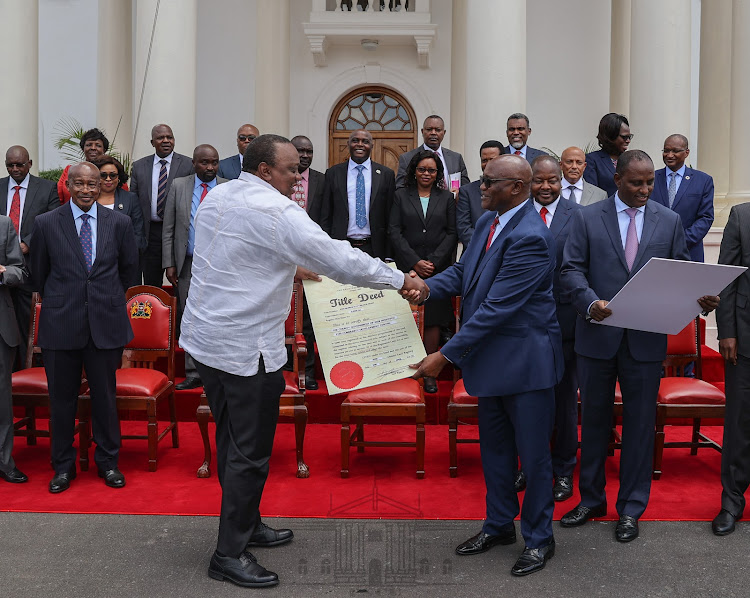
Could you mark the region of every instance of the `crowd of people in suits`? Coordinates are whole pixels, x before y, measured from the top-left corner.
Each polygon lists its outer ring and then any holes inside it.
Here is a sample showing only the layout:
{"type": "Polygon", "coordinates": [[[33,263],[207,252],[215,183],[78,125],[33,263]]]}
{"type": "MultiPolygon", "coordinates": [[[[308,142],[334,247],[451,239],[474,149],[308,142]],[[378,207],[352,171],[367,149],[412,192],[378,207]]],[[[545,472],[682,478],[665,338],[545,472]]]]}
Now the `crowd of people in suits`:
{"type": "MultiPolygon", "coordinates": [[[[446,122],[438,115],[427,116],[421,129],[423,144],[399,157],[397,172],[371,159],[374,138],[366,129],[350,132],[347,159],[322,173],[312,169],[313,143],[304,135],[291,139],[298,161],[290,197],[328,235],[380,260],[393,260],[400,271],[425,282],[425,346],[428,356],[417,371],[428,394],[437,392],[436,376],[447,362],[462,369],[467,389],[480,398],[480,443],[487,487],[487,518],[481,532],[455,549],[463,556],[515,541],[516,492],[526,488],[520,527],[527,546],[513,573],[523,575],[539,570],[555,552],[551,524],[553,502],[572,498],[578,439],[578,391],[582,402],[580,503],[562,518],[562,527],[574,527],[607,513],[604,468],[616,381],[623,395],[623,430],[616,538],[624,543],[638,537],[638,521],[649,501],[656,398],[666,346],[666,336],[592,324],[612,314],[606,304],[651,257],[703,261],[703,239],[713,223],[713,178],[688,166],[689,141],[682,133],[668,136],[662,149],[665,168],[657,169],[646,153],[628,149],[633,137],[627,117],[612,112],[601,119],[597,136],[600,150],[586,154],[578,147],[567,147],[558,158],[527,145],[531,132],[528,116],[516,112],[507,118],[507,142],[488,140],[478,149],[482,176],[471,182],[462,155],[443,146],[446,122]],[[452,337],[452,296],[462,296],[461,330],[452,337]],[[498,362],[508,374],[496,373],[498,362]]],[[[124,305],[125,289],[141,282],[161,287],[165,276],[178,292],[178,322],[187,308],[193,267],[196,213],[203,200],[216,186],[241,177],[248,149],[261,133],[253,124],[241,125],[236,138],[238,153],[222,159],[212,145],[198,145],[191,158],[175,152],[175,136],[167,124],[156,124],[150,133],[154,154],[135,160],[130,173],[108,152],[109,143],[102,130],[90,129],[79,140],[86,162],[65,168],[57,185],[29,174],[33,162],[23,146],[6,150],[7,176],[0,184],[0,344],[0,478],[10,482],[27,481],[12,459],[11,372],[24,364],[32,290],[41,292],[45,303],[39,329],[55,424],[52,446],[54,476],[48,489],[54,493],[65,491],[77,474],[71,450],[80,369],[90,374],[97,467],[106,484],[117,489],[126,483],[118,468],[119,428],[114,400],[114,374],[131,333],[124,314],[108,307],[124,305]]],[[[744,274],[718,297],[695,298],[705,311],[716,309],[721,351],[727,367],[727,416],[722,463],[722,510],[712,524],[716,535],[731,533],[744,508],[744,493],[750,483],[750,465],[745,460],[750,414],[750,323],[745,313],[750,276],[744,274]]],[[[744,205],[733,207],[721,246],[720,263],[750,266],[750,214],[744,205]]],[[[184,390],[204,384],[192,356],[186,351],[184,390]]],[[[316,389],[314,350],[307,353],[306,388],[316,389]]],[[[312,324],[305,304],[304,331],[308,347],[315,346],[312,324]]],[[[296,278],[317,279],[317,272],[299,265],[296,278]]]]}

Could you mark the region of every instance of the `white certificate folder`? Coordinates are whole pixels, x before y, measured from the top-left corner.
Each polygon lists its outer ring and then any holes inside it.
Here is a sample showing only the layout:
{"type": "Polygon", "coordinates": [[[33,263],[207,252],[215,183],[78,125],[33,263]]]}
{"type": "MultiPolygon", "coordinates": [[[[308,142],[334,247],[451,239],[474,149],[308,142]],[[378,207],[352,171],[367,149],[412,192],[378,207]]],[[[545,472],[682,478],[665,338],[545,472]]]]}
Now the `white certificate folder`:
{"type": "Polygon", "coordinates": [[[693,319],[703,311],[696,299],[706,295],[716,295],[748,269],[744,267],[656,258],[651,258],[615,296],[607,306],[614,313],[600,322],[591,321],[597,324],[665,334],[677,334],[693,319]]]}

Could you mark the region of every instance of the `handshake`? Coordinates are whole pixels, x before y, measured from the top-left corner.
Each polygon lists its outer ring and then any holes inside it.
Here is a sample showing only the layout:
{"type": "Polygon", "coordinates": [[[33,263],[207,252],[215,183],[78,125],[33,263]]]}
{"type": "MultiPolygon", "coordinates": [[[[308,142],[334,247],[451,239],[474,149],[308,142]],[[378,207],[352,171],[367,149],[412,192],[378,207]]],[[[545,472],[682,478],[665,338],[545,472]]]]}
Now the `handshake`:
{"type": "Polygon", "coordinates": [[[403,298],[404,298],[412,304],[419,304],[425,301],[429,295],[430,291],[425,281],[421,279],[413,269],[409,273],[404,275],[404,283],[399,292],[403,298]]]}

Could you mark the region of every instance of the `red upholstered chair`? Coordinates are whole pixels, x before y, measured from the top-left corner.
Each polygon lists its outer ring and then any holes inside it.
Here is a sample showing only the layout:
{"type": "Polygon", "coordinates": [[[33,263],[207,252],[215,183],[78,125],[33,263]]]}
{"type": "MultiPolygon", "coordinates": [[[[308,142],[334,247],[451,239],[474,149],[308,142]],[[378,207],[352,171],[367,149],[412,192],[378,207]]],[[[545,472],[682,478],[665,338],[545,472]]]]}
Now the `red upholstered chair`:
{"type": "Polygon", "coordinates": [[[699,336],[698,317],[679,333],[668,337],[668,354],[665,363],[666,377],[662,378],[657,400],[656,432],[654,456],[654,480],[661,476],[663,448],[690,448],[693,456],[699,448],[713,448],[721,453],[721,445],[700,432],[701,418],[723,418],[725,409],[725,394],[714,386],[702,380],[702,366],[701,345],[699,336]],[[673,424],[683,423],[677,418],[688,418],[693,428],[691,441],[665,441],[665,425],[670,419],[673,424]],[[690,362],[695,362],[695,378],[684,377],[684,369],[690,362]]]}
{"type": "MultiPolygon", "coordinates": [[[[279,415],[281,419],[294,421],[295,429],[297,467],[296,477],[301,478],[309,478],[309,469],[304,460],[303,450],[308,414],[308,409],[305,399],[305,363],[307,352],[306,343],[302,332],[303,292],[302,284],[294,282],[290,312],[285,324],[285,344],[290,347],[293,357],[291,371],[283,371],[286,386],[280,398],[279,415]]],[[[197,472],[197,477],[202,478],[210,477],[211,448],[208,433],[208,424],[213,418],[204,392],[196,414],[204,446],[204,460],[197,472]]]]}
{"type": "MultiPolygon", "coordinates": [[[[25,369],[12,373],[12,399],[13,405],[24,409],[24,416],[14,423],[14,435],[19,436],[25,436],[29,445],[35,445],[38,437],[50,437],[50,432],[46,430],[38,430],[36,424],[36,408],[49,408],[49,396],[47,379],[44,367],[33,367],[34,355],[41,355],[41,348],[37,345],[39,319],[41,308],[41,299],[38,293],[32,294],[29,334],[27,341],[27,347],[25,369]]],[[[80,393],[86,392],[87,383],[82,374],[80,393]]],[[[81,462],[81,470],[87,470],[88,462],[82,455],[81,462]]],[[[77,430],[80,436],[88,436],[79,423],[77,430]]]]}
{"type": "MultiPolygon", "coordinates": [[[[124,360],[127,366],[117,370],[116,390],[118,411],[131,410],[145,411],[147,416],[147,435],[122,435],[123,439],[144,439],[148,441],[148,471],[157,471],[157,445],[171,430],[173,447],[178,448],[179,442],[174,394],[176,298],[160,288],[142,285],[129,288],[126,294],[127,308],[134,334],[132,341],[125,347],[124,360]],[[170,422],[162,431],[158,431],[157,408],[164,400],[168,401],[170,422]],[[167,375],[155,369],[156,360],[166,357],[167,365],[167,375]]],[[[79,410],[82,419],[89,418],[91,410],[90,397],[87,393],[79,398],[79,410]]],[[[81,451],[88,450],[88,437],[85,445],[82,437],[81,451]]]]}
{"type": "MultiPolygon", "coordinates": [[[[341,478],[349,477],[349,453],[352,446],[356,446],[359,452],[364,452],[364,447],[415,447],[417,455],[417,469],[416,476],[420,479],[424,478],[425,416],[426,409],[424,398],[423,381],[407,378],[351,391],[341,405],[341,478]],[[392,418],[407,419],[416,425],[416,442],[382,441],[365,441],[364,432],[365,417],[369,420],[377,418],[392,418]],[[353,419],[355,424],[354,432],[350,432],[350,425],[353,419]]],[[[421,337],[424,330],[424,306],[411,306],[421,337]]]]}

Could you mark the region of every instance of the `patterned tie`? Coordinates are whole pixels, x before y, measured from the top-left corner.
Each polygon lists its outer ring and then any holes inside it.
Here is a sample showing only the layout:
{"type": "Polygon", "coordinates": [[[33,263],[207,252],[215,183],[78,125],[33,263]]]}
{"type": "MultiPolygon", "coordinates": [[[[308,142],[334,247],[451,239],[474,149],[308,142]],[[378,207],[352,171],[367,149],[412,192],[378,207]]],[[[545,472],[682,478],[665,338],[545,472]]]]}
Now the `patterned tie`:
{"type": "Polygon", "coordinates": [[[668,204],[670,209],[672,209],[675,198],[677,189],[676,186],[676,173],[672,172],[669,176],[670,176],[670,180],[668,190],[668,204]]]}
{"type": "Polygon", "coordinates": [[[365,182],[363,172],[364,166],[359,164],[356,168],[358,172],[356,183],[356,223],[359,228],[365,228],[367,225],[367,220],[365,198],[365,182]]]}
{"type": "Polygon", "coordinates": [[[635,217],[638,212],[637,208],[629,208],[624,211],[629,216],[630,220],[627,231],[625,245],[625,256],[629,272],[632,269],[639,246],[635,221],[635,217]]]}
{"type": "Polygon", "coordinates": [[[516,155],[522,155],[522,154],[521,150],[517,150],[513,153],[516,155]]]}
{"type": "Polygon", "coordinates": [[[82,221],[79,236],[86,262],[87,270],[90,271],[93,265],[92,252],[92,232],[91,227],[88,221],[91,217],[89,214],[84,214],[80,216],[82,221]]]}
{"type": "Polygon", "coordinates": [[[161,166],[159,174],[157,196],[157,210],[156,210],[158,218],[163,219],[164,215],[167,192],[167,184],[168,174],[166,166],[167,162],[165,159],[161,159],[160,162],[161,166]]]}
{"type": "Polygon", "coordinates": [[[575,187],[571,185],[571,186],[568,187],[569,192],[569,196],[568,199],[573,202],[576,202],[575,187]]]}
{"type": "Polygon", "coordinates": [[[9,214],[8,214],[12,221],[17,235],[20,235],[20,186],[13,186],[14,193],[9,214]]]}
{"type": "Polygon", "coordinates": [[[545,206],[543,206],[540,211],[540,214],[541,218],[546,226],[547,226],[547,222],[546,217],[549,212],[545,206]]]}
{"type": "Polygon", "coordinates": [[[294,188],[293,199],[301,208],[306,209],[306,197],[302,181],[300,181],[295,184],[294,188]]]}
{"type": "Polygon", "coordinates": [[[199,203],[202,203],[208,192],[208,184],[206,183],[201,183],[200,186],[204,188],[203,189],[200,198],[199,203]]]}
{"type": "Polygon", "coordinates": [[[499,222],[499,216],[496,216],[490,228],[489,234],[485,249],[486,253],[490,248],[495,232],[499,222]]]}

